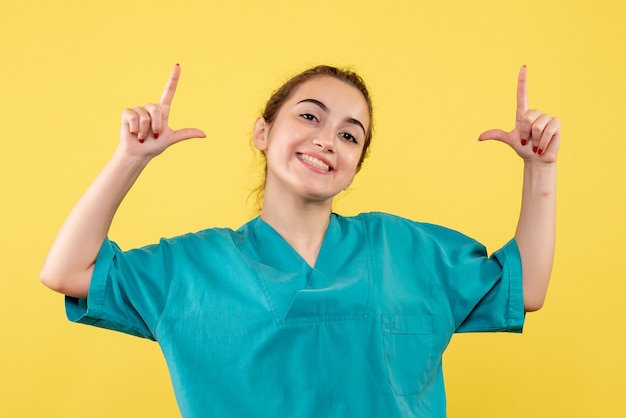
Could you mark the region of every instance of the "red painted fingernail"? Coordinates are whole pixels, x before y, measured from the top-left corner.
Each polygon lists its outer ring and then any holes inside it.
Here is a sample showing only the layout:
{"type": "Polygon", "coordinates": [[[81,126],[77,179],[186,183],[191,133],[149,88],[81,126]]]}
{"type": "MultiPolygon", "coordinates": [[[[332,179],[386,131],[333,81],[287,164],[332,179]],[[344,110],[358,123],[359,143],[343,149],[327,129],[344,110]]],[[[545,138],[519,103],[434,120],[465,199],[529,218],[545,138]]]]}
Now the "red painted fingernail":
{"type": "Polygon", "coordinates": [[[153,133],[153,137],[154,139],[158,139],[159,135],[159,133],[153,133]]]}
{"type": "Polygon", "coordinates": [[[141,143],[144,143],[145,141],[145,139],[139,139],[140,144],[141,143]]]}
{"type": "Polygon", "coordinates": [[[521,139],[521,143],[523,147],[524,146],[527,144],[528,140],[526,139],[521,139]]]}
{"type": "Polygon", "coordinates": [[[538,149],[537,153],[540,155],[543,154],[544,151],[542,149],[538,149]]]}
{"type": "Polygon", "coordinates": [[[537,146],[533,146],[532,150],[533,148],[533,153],[537,153],[538,149],[538,148],[537,146]]]}

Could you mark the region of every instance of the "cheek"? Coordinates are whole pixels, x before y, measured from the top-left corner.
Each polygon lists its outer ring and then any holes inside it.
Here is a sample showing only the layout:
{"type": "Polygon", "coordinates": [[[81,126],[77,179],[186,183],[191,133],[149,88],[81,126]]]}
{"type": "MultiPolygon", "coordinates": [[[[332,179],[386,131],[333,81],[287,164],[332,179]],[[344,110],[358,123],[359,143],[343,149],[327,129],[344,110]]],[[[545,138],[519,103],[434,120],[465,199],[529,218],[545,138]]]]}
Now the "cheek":
{"type": "Polygon", "coordinates": [[[360,160],[362,152],[362,148],[356,149],[356,147],[351,147],[350,149],[346,149],[342,154],[343,163],[349,166],[356,168],[360,160]]]}
{"type": "Polygon", "coordinates": [[[268,149],[275,148],[279,148],[286,149],[294,147],[298,145],[308,137],[306,130],[294,123],[285,122],[276,127],[269,139],[268,144],[268,149]]]}

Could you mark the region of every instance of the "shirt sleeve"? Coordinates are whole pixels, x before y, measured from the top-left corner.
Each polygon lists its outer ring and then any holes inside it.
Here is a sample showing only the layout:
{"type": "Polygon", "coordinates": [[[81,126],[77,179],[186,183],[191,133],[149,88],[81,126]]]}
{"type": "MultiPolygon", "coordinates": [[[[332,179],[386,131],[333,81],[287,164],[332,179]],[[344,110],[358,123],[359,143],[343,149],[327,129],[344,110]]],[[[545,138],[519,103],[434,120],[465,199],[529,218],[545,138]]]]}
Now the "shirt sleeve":
{"type": "Polygon", "coordinates": [[[489,256],[484,246],[463,234],[442,227],[430,226],[436,229],[437,251],[435,251],[435,260],[441,273],[442,285],[447,296],[455,325],[455,332],[522,332],[525,318],[522,283],[522,271],[520,254],[515,239],[511,240],[503,247],[489,256]]]}
{"type": "Polygon", "coordinates": [[[156,329],[160,315],[166,303],[173,279],[175,277],[173,264],[175,247],[166,240],[162,240],[159,244],[125,252],[115,243],[106,239],[99,252],[92,277],[87,299],[79,299],[66,296],[65,303],[67,317],[71,321],[122,332],[136,336],[156,340],[156,329]]]}
{"type": "Polygon", "coordinates": [[[493,254],[484,262],[481,271],[482,277],[493,280],[493,285],[478,302],[459,326],[455,332],[496,332],[500,331],[522,333],[525,316],[523,296],[521,261],[518,248],[515,240],[511,240],[502,248],[493,254]]]}

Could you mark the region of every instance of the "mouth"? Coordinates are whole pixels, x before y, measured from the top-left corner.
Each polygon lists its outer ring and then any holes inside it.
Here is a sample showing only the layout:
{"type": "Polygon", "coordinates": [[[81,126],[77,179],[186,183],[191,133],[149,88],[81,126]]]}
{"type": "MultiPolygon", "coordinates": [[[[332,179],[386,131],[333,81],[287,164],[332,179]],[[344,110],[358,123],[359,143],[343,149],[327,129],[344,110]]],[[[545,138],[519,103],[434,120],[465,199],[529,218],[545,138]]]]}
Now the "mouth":
{"type": "Polygon", "coordinates": [[[299,153],[297,153],[297,157],[302,161],[309,165],[324,171],[329,172],[333,170],[333,168],[323,161],[310,155],[299,153]]]}

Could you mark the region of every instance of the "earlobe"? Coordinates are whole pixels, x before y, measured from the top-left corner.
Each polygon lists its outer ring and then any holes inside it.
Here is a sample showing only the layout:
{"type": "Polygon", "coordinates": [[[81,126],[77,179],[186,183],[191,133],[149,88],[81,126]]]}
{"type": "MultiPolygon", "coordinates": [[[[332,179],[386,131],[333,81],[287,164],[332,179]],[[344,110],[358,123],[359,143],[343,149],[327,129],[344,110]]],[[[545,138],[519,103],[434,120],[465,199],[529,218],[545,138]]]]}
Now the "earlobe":
{"type": "Polygon", "coordinates": [[[254,125],[253,139],[255,147],[261,151],[265,151],[267,148],[267,123],[263,117],[259,117],[256,121],[254,125]]]}

